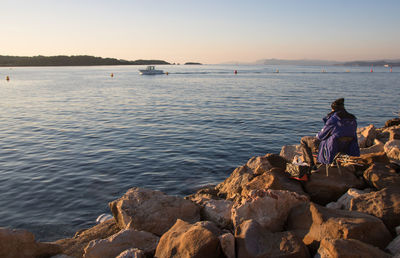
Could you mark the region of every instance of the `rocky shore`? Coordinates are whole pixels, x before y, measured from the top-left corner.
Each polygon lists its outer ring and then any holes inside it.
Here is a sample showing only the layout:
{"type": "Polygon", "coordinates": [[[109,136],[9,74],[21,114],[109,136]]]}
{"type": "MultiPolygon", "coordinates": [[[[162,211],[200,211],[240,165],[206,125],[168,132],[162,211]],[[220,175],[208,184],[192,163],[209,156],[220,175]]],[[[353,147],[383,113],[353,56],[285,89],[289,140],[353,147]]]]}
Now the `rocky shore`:
{"type": "Polygon", "coordinates": [[[184,197],[170,196],[158,191],[134,187],[128,190],[124,196],[108,204],[113,217],[91,228],[79,231],[71,238],[45,243],[35,241],[33,234],[27,231],[0,228],[0,257],[103,257],[210,257],[244,258],[256,257],[400,257],[400,119],[396,118],[386,122],[382,129],[372,125],[358,129],[358,139],[362,153],[360,157],[347,159],[338,167],[328,167],[322,166],[305,181],[293,180],[286,171],[286,164],[301,154],[298,145],[283,146],[280,154],[269,154],[252,158],[245,164],[235,169],[227,179],[216,186],[206,187],[191,195],[184,197]]]}

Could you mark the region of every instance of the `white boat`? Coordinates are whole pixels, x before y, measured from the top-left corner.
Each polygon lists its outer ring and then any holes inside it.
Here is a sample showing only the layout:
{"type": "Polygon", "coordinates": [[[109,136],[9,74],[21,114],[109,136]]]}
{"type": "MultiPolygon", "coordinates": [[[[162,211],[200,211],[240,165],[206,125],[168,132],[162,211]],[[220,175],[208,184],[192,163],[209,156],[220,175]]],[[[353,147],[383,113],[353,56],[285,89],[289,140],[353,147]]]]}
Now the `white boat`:
{"type": "Polygon", "coordinates": [[[140,69],[139,72],[141,75],[151,75],[164,74],[163,70],[157,70],[156,71],[155,66],[147,66],[147,68],[145,69],[140,69]]]}

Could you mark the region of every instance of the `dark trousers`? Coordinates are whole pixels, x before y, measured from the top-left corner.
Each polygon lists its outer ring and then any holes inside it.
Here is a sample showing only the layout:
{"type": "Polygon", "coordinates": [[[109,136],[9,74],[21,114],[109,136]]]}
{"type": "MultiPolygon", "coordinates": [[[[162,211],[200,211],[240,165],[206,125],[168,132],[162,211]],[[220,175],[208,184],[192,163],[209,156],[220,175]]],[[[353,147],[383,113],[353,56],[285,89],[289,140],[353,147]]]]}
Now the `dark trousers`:
{"type": "Polygon", "coordinates": [[[300,142],[301,144],[301,148],[303,157],[305,162],[309,164],[311,167],[315,165],[314,159],[313,157],[313,153],[317,153],[319,148],[320,140],[317,138],[313,136],[306,136],[302,137],[300,142]]]}

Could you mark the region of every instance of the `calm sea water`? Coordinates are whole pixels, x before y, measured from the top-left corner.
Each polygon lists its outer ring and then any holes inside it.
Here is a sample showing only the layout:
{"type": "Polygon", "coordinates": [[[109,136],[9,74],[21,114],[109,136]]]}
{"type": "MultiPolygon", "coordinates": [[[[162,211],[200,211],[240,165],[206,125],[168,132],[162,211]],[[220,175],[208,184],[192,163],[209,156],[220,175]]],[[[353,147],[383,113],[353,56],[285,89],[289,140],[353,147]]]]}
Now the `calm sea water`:
{"type": "Polygon", "coordinates": [[[203,185],[220,183],[236,168],[253,156],[279,152],[284,144],[297,144],[303,135],[314,135],[322,126],[321,118],[329,112],[330,102],[344,96],[347,109],[358,117],[359,127],[372,123],[380,127],[400,110],[399,101],[400,72],[394,68],[391,74],[387,68],[375,68],[374,74],[369,72],[369,68],[269,66],[159,66],[170,75],[150,76],[139,76],[136,66],[28,68],[0,68],[0,227],[25,228],[35,233],[37,239],[47,241],[72,236],[77,230],[94,225],[97,217],[103,213],[109,213],[108,202],[120,197],[130,188],[135,186],[157,189],[172,195],[188,195],[203,185]],[[8,82],[4,79],[7,75],[12,79],[8,82]],[[238,75],[232,74],[236,68],[238,75]]]}

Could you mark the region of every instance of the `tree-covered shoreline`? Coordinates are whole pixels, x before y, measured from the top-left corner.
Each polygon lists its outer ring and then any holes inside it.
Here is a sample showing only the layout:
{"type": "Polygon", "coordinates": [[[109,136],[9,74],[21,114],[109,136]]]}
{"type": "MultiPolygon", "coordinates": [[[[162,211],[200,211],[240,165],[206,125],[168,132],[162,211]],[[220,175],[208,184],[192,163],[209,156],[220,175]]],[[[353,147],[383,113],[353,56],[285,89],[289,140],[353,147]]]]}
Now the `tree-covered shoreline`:
{"type": "Polygon", "coordinates": [[[4,67],[11,66],[87,66],[110,65],[166,65],[171,63],[161,60],[141,60],[129,61],[120,59],[110,58],[106,58],[84,55],[68,56],[64,55],[54,56],[31,56],[33,57],[25,56],[4,56],[0,55],[0,66],[4,67]]]}

